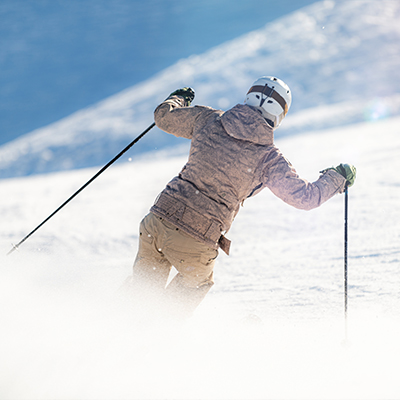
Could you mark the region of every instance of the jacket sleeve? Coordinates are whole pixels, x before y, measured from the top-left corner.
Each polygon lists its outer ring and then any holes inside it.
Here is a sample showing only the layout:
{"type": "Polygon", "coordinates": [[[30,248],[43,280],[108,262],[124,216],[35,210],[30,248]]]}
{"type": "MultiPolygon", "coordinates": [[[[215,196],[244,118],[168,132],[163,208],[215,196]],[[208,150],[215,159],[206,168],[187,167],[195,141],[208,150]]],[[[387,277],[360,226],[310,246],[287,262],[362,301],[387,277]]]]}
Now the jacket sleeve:
{"type": "Polygon", "coordinates": [[[200,114],[206,109],[210,107],[197,106],[193,107],[185,107],[183,98],[179,96],[171,96],[157,107],[154,113],[155,124],[162,130],[175,136],[190,139],[192,138],[195,123],[200,114]]]}
{"type": "Polygon", "coordinates": [[[296,208],[304,210],[310,210],[318,207],[336,194],[344,191],[346,181],[344,177],[333,170],[329,170],[321,175],[318,180],[312,183],[300,178],[288,160],[275,147],[276,151],[271,153],[265,161],[264,178],[264,184],[278,197],[288,204],[296,208]]]}

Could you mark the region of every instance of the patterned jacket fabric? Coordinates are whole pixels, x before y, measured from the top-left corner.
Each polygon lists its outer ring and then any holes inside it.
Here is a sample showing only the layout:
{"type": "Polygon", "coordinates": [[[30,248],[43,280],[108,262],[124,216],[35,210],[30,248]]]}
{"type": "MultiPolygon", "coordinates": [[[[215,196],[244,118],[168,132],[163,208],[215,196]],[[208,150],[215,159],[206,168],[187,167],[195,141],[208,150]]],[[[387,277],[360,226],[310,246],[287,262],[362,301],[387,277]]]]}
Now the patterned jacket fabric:
{"type": "Polygon", "coordinates": [[[310,210],[319,206],[337,193],[344,192],[345,178],[333,170],[329,170],[320,176],[318,180],[312,183],[300,178],[290,163],[274,144],[273,130],[257,110],[247,105],[238,104],[226,112],[203,106],[185,107],[183,99],[178,96],[171,96],[155,109],[155,122],[158,127],[168,133],[192,140],[188,161],[179,174],[170,181],[158,197],[150,211],[197,239],[208,244],[212,248],[220,248],[229,254],[230,241],[223,236],[229,230],[242,202],[267,187],[278,197],[288,204],[299,209],[310,210]]]}

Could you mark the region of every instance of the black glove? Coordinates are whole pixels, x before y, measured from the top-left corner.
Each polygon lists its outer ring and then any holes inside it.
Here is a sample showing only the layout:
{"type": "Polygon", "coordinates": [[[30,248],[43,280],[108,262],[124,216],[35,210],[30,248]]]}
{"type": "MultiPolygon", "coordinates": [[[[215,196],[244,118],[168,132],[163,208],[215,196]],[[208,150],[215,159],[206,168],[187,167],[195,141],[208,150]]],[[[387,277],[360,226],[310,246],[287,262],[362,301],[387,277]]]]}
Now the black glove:
{"type": "Polygon", "coordinates": [[[170,96],[176,95],[181,97],[185,100],[185,104],[186,106],[190,106],[190,105],[193,100],[195,96],[195,93],[193,89],[189,87],[184,87],[186,88],[179,89],[171,93],[170,96]]]}

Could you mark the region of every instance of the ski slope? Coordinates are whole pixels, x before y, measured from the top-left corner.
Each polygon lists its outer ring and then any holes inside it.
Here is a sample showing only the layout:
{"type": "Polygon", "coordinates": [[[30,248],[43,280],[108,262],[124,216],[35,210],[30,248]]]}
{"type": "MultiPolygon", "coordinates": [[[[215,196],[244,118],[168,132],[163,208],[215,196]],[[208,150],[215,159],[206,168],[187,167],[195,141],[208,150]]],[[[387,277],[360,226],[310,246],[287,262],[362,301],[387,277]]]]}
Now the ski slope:
{"type": "Polygon", "coordinates": [[[137,249],[139,223],[168,180],[178,173],[187,158],[184,152],[155,152],[132,158],[130,162],[112,166],[66,207],[23,244],[18,252],[5,256],[9,249],[45,218],[98,170],[86,169],[10,179],[0,181],[0,322],[0,397],[4,399],[352,399],[394,399],[400,397],[398,378],[400,351],[399,237],[400,157],[400,117],[288,137],[276,135],[276,143],[302,176],[311,181],[317,179],[319,170],[343,162],[353,163],[359,172],[356,183],[349,191],[349,305],[347,342],[343,314],[343,253],[344,195],[338,195],[318,209],[307,212],[290,208],[267,190],[245,202],[228,236],[232,241],[231,256],[220,253],[215,270],[215,285],[193,317],[182,326],[169,325],[149,326],[136,321],[124,303],[117,301],[115,293],[128,275],[137,249]],[[247,322],[253,314],[261,318],[262,324],[247,322]]]}

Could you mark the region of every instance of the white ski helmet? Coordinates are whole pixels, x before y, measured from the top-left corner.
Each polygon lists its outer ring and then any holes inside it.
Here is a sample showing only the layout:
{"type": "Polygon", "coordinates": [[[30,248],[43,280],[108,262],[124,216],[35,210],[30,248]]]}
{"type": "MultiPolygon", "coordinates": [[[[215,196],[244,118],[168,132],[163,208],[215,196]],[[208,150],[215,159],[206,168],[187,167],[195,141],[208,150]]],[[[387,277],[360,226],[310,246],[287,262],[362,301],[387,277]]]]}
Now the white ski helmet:
{"type": "Polygon", "coordinates": [[[269,76],[263,76],[254,82],[248,92],[244,103],[250,106],[257,108],[262,114],[264,118],[272,122],[273,127],[276,128],[280,125],[283,119],[286,115],[290,107],[292,99],[291,92],[288,86],[281,80],[275,77],[269,76]]]}

